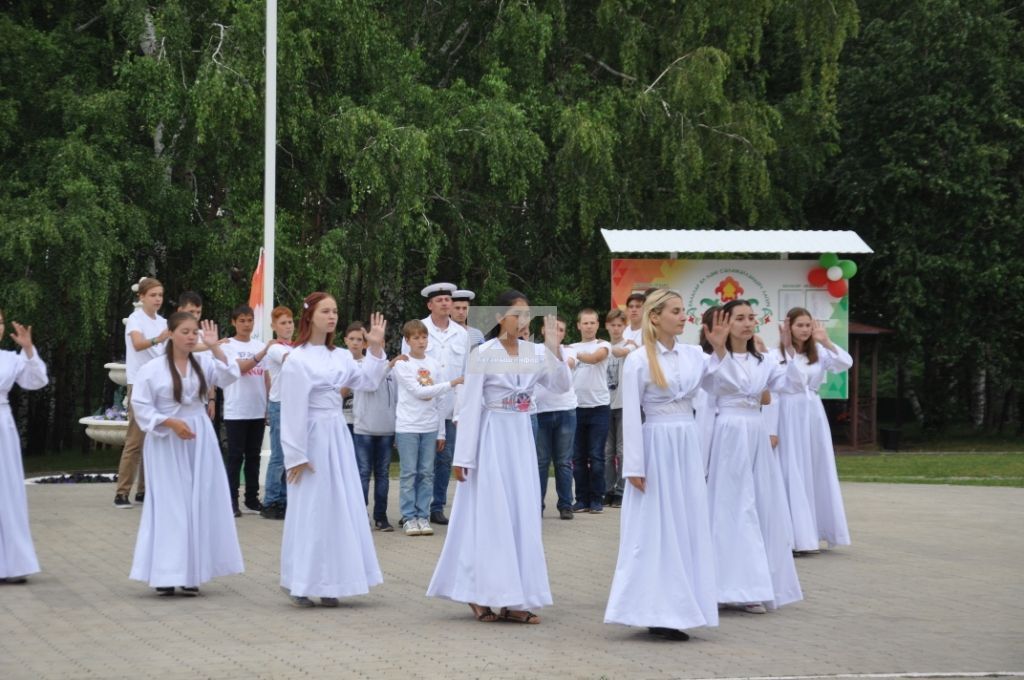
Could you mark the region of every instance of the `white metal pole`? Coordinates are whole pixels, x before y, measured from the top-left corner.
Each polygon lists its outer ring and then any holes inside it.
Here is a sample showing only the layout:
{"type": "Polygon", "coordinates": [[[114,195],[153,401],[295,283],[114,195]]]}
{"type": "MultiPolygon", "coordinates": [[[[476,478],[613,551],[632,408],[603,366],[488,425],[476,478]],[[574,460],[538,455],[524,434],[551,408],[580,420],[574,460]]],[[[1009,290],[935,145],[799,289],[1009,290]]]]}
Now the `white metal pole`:
{"type": "Polygon", "coordinates": [[[265,258],[263,286],[264,311],[263,328],[265,341],[272,337],[270,313],[274,306],[275,256],[276,163],[276,118],[277,34],[277,0],[267,0],[266,15],[266,51],[265,144],[264,192],[264,254],[265,258]]]}

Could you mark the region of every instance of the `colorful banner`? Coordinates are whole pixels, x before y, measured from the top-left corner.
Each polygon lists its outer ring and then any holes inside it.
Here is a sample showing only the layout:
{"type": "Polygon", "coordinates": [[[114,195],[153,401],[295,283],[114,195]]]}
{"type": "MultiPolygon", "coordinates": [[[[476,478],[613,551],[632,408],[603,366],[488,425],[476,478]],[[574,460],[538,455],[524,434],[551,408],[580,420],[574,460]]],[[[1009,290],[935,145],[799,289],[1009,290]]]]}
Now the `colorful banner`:
{"type": "MultiPolygon", "coordinates": [[[[807,308],[816,319],[824,323],[833,342],[845,349],[849,347],[848,336],[849,294],[839,299],[832,297],[826,289],[810,286],[807,281],[808,272],[819,266],[817,260],[732,260],[612,259],[611,264],[611,307],[625,309],[626,298],[633,292],[643,292],[649,288],[670,288],[680,293],[688,316],[687,325],[682,338],[684,342],[697,344],[699,336],[699,324],[703,312],[709,308],[736,299],[745,299],[750,302],[758,318],[757,332],[769,347],[779,347],[779,323],[790,308],[799,307],[807,308]]],[[[823,398],[846,399],[848,394],[847,373],[831,375],[819,392],[823,398]]]]}
{"type": "Polygon", "coordinates": [[[263,297],[264,269],[264,251],[261,247],[256,269],[253,274],[251,282],[251,287],[248,304],[254,310],[254,326],[252,334],[252,339],[261,343],[267,340],[263,337],[264,321],[264,317],[266,310],[263,297]]]}

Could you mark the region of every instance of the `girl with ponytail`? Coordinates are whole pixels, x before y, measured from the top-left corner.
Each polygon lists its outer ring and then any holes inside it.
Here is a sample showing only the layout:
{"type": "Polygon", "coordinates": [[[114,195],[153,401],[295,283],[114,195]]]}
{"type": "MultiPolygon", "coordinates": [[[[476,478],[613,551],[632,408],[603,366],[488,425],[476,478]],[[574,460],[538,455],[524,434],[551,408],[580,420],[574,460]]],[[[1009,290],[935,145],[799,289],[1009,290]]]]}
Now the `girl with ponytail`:
{"type": "MultiPolygon", "coordinates": [[[[701,445],[692,402],[707,375],[715,371],[719,360],[704,353],[699,347],[680,344],[677,339],[684,329],[686,315],[680,295],[672,290],[657,290],[648,295],[642,310],[643,350],[632,352],[625,360],[619,386],[623,407],[623,476],[628,481],[623,498],[618,558],[604,622],[647,627],[652,635],[678,641],[689,639],[683,629],[718,625],[717,590],[701,445]]],[[[718,311],[704,330],[709,339],[722,339],[729,333],[718,311]]]]}
{"type": "Polygon", "coordinates": [[[171,596],[179,586],[183,595],[198,595],[198,586],[215,577],[244,571],[218,440],[205,409],[209,386],[224,387],[241,377],[238,363],[227,359],[217,341],[218,327],[211,321],[202,321],[202,334],[210,352],[194,353],[199,338],[199,323],[191,313],[178,312],[169,316],[164,359],[147,363],[137,373],[130,401],[139,427],[145,433],[143,462],[150,489],[142,513],[130,578],[148,583],[162,596],[171,596]]]}

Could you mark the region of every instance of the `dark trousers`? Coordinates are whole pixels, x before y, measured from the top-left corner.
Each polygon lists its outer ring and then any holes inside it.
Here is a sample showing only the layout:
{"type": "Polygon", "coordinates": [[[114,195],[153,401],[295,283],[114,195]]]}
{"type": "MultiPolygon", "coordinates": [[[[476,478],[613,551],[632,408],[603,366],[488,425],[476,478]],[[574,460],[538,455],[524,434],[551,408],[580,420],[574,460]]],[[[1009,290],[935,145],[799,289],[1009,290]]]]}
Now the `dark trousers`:
{"type": "Polygon", "coordinates": [[[575,492],[576,502],[591,507],[602,504],[605,488],[604,468],[605,464],[604,451],[609,427],[610,409],[608,405],[576,409],[576,430],[574,442],[573,473],[575,481],[575,492]]]}
{"type": "Polygon", "coordinates": [[[259,501],[259,486],[260,456],[265,427],[265,419],[255,419],[251,420],[224,420],[226,430],[228,450],[225,463],[229,488],[229,493],[233,507],[238,507],[238,491],[240,484],[240,473],[244,462],[245,484],[245,503],[252,505],[259,501]]]}

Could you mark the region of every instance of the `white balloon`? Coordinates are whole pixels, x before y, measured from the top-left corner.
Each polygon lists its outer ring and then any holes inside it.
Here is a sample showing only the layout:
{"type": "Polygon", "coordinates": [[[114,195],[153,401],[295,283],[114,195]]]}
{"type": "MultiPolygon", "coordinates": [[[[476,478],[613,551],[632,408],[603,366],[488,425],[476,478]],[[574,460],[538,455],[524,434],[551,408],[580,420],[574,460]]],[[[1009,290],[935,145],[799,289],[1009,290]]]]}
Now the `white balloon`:
{"type": "Polygon", "coordinates": [[[842,269],[838,266],[832,266],[827,269],[827,278],[831,281],[837,281],[843,278],[843,273],[842,269]]]}

